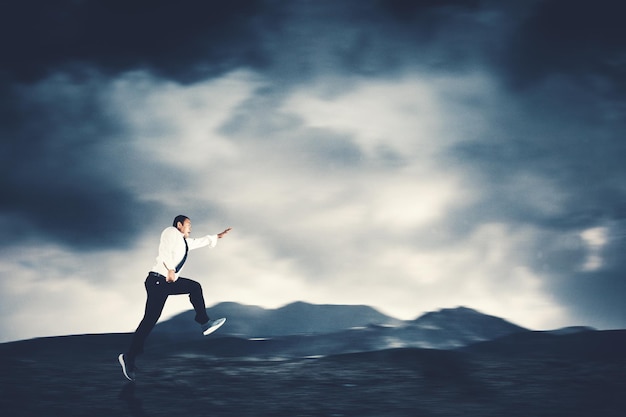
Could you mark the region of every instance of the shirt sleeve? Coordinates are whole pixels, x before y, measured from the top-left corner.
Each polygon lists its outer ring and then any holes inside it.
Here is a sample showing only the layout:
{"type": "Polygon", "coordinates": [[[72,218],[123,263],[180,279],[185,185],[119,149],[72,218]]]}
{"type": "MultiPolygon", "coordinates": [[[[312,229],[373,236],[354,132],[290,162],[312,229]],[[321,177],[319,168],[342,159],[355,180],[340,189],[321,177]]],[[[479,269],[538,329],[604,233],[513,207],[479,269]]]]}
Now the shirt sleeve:
{"type": "Polygon", "coordinates": [[[187,243],[190,250],[199,248],[207,246],[210,248],[214,248],[216,246],[218,238],[217,235],[207,235],[200,238],[188,238],[187,243]]]}
{"type": "Polygon", "coordinates": [[[177,230],[172,228],[168,228],[163,231],[160,242],[159,249],[159,258],[165,265],[167,269],[174,269],[180,260],[176,261],[175,256],[176,238],[180,239],[181,238],[180,234],[177,230]]]}

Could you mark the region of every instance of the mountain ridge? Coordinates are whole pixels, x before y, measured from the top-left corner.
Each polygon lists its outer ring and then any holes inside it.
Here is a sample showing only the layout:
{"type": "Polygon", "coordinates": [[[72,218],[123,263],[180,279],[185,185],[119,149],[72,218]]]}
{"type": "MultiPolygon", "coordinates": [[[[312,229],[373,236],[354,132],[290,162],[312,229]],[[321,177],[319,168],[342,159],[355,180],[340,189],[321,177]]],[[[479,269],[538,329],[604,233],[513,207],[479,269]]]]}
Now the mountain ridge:
{"type": "MultiPolygon", "coordinates": [[[[273,309],[266,309],[258,306],[241,304],[234,302],[222,302],[206,309],[210,318],[227,317],[227,323],[220,331],[221,333],[246,337],[271,337],[302,334],[316,334],[331,333],[355,327],[363,327],[371,324],[386,325],[400,325],[402,321],[383,314],[372,307],[363,305],[314,304],[298,301],[273,309]]],[[[188,310],[156,325],[155,332],[163,333],[188,334],[197,333],[197,324],[193,321],[194,314],[193,310],[188,310]]]]}
{"type": "MultiPolygon", "coordinates": [[[[193,320],[194,311],[186,311],[158,324],[150,337],[150,345],[154,347],[166,345],[178,349],[207,352],[207,345],[222,346],[219,351],[228,352],[228,345],[237,346],[236,350],[248,356],[277,354],[291,356],[326,355],[400,348],[418,348],[452,350],[516,335],[532,331],[495,316],[485,314],[467,307],[445,308],[425,313],[413,320],[401,320],[385,315],[366,305],[312,304],[300,301],[274,309],[231,302],[221,302],[207,309],[211,317],[227,316],[227,323],[209,340],[200,333],[198,324],[193,320]]],[[[547,332],[557,335],[591,331],[595,330],[581,325],[547,332]]],[[[33,350],[44,342],[32,339],[29,349],[33,350]]],[[[126,338],[125,334],[115,334],[116,341],[126,338]]],[[[121,342],[122,349],[128,342],[121,342]]]]}
{"type": "MultiPolygon", "coordinates": [[[[265,346],[272,345],[273,349],[261,349],[261,343],[249,344],[252,354],[263,352],[283,352],[289,355],[328,355],[348,352],[371,351],[392,348],[409,348],[454,349],[475,343],[529,330],[500,318],[488,315],[467,307],[446,308],[425,313],[414,320],[401,320],[382,314],[370,306],[355,305],[312,304],[300,301],[274,309],[270,309],[230,302],[219,303],[206,310],[211,318],[226,316],[228,321],[219,331],[219,336],[253,340],[271,339],[265,346]]],[[[203,338],[193,320],[194,311],[187,311],[157,325],[152,336],[170,343],[200,342],[203,338]]]]}
{"type": "MultiPolygon", "coordinates": [[[[272,310],[226,301],[209,308],[210,314],[228,312],[230,330],[225,326],[209,338],[202,336],[198,326],[193,320],[193,311],[184,312],[174,318],[159,324],[151,336],[146,353],[154,355],[169,355],[252,358],[262,359],[318,357],[396,349],[417,349],[454,351],[515,356],[535,351],[558,352],[577,352],[575,348],[567,348],[565,340],[577,341],[580,346],[596,346],[599,340],[615,340],[621,347],[626,341],[620,333],[605,333],[600,337],[596,330],[581,325],[561,330],[538,332],[527,329],[495,316],[487,315],[468,307],[446,308],[426,313],[414,320],[401,321],[382,314],[370,307],[361,305],[320,305],[297,302],[272,310]],[[280,330],[271,335],[260,336],[268,320],[280,330]],[[302,330],[303,320],[315,324],[302,330]]],[[[125,348],[130,340],[130,333],[116,333],[105,335],[61,336],[0,344],[0,350],[27,356],[60,354],[70,346],[75,354],[90,355],[98,351],[113,351],[125,348]]]]}

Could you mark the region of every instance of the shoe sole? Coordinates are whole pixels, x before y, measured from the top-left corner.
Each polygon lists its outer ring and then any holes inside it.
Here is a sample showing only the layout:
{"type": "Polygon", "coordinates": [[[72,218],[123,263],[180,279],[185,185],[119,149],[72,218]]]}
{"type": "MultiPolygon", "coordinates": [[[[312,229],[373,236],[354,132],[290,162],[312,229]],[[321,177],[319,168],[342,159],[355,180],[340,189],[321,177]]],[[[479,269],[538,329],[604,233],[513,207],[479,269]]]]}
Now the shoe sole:
{"type": "Polygon", "coordinates": [[[118,356],[118,360],[122,368],[124,376],[130,381],[134,381],[134,378],[133,378],[128,374],[126,365],[124,360],[123,353],[118,356]]]}
{"type": "Polygon", "coordinates": [[[207,329],[208,330],[203,331],[203,335],[208,335],[212,333],[221,327],[226,321],[225,317],[220,319],[216,320],[216,323],[212,326],[207,329]]]}

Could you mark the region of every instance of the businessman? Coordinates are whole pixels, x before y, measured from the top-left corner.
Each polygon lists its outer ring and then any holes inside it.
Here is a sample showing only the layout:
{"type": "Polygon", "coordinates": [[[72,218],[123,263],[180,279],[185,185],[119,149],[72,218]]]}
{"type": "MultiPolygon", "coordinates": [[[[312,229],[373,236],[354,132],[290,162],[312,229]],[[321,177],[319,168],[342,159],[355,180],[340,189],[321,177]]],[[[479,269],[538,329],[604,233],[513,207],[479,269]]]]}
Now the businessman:
{"type": "Polygon", "coordinates": [[[125,353],[121,353],[118,357],[124,376],[132,382],[135,378],[135,360],[143,351],[145,341],[159,319],[166,301],[169,295],[188,294],[195,313],[195,321],[200,324],[204,335],[209,335],[225,323],[225,318],[210,320],[207,314],[201,286],[198,282],[187,278],[180,277],[180,272],[187,258],[188,251],[207,246],[211,248],[216,247],[217,241],[231,231],[231,227],[216,235],[207,235],[203,237],[194,239],[189,237],[191,230],[191,221],[187,216],[181,215],[175,217],[172,226],[165,229],[161,235],[156,261],[145,281],[147,296],[144,316],[134,334],[129,348],[125,353]]]}

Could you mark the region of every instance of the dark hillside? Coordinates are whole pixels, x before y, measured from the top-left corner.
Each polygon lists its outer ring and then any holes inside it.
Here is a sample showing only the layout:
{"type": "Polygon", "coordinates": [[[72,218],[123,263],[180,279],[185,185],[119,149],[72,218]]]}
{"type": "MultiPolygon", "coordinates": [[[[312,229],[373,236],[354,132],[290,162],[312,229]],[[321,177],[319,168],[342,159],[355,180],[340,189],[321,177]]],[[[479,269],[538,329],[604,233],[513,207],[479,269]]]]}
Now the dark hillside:
{"type": "MultiPolygon", "coordinates": [[[[130,335],[92,335],[37,339],[0,345],[0,407],[4,415],[13,417],[132,416],[291,416],[481,417],[490,416],[523,417],[622,417],[626,408],[626,358],[616,352],[625,350],[623,331],[617,332],[585,332],[570,340],[567,335],[546,337],[541,334],[523,338],[523,349],[506,351],[498,346],[514,346],[520,335],[477,345],[463,351],[408,348],[339,354],[320,358],[243,358],[236,353],[238,349],[249,353],[248,340],[229,337],[206,339],[205,346],[213,353],[205,354],[196,343],[155,344],[140,362],[137,383],[125,383],[116,360],[119,344],[130,335]],[[563,346],[572,342],[591,347],[594,357],[562,354],[563,346]],[[535,352],[521,357],[517,352],[535,352]]],[[[277,345],[266,344],[267,352],[277,345]]]]}

